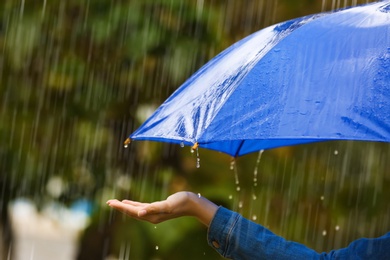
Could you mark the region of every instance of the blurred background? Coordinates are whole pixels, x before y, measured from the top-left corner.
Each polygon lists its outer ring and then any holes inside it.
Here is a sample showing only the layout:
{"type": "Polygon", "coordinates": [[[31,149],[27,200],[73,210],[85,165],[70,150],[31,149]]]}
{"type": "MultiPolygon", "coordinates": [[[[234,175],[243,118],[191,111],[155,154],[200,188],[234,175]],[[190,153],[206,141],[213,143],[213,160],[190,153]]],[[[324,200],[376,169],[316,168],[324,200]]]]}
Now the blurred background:
{"type": "Polygon", "coordinates": [[[188,190],[201,194],[217,203],[239,212],[244,216],[269,228],[275,233],[321,251],[344,247],[356,238],[380,236],[390,230],[390,171],[390,145],[384,143],[330,142],[273,149],[235,159],[217,152],[200,150],[201,167],[196,168],[196,155],[192,154],[189,147],[148,142],[134,142],[125,150],[123,142],[159,105],[194,72],[218,53],[236,41],[268,25],[301,16],[371,2],[352,0],[136,0],[2,0],[0,4],[0,252],[0,259],[222,259],[206,242],[207,229],[191,218],[176,219],[157,225],[132,220],[106,207],[105,202],[112,198],[147,201],[160,200],[177,191],[188,190]]]}

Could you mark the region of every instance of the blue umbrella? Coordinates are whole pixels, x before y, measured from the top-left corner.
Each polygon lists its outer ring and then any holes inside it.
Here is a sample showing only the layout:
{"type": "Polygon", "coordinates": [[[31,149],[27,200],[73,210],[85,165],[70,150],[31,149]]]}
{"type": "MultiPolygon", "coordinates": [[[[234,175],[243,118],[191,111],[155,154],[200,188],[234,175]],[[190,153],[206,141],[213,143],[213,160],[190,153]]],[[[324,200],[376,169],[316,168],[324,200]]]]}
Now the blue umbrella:
{"type": "Polygon", "coordinates": [[[337,12],[317,14],[288,21],[261,30],[239,41],[211,60],[192,76],[163,103],[146,122],[129,137],[126,144],[131,140],[149,140],[183,144],[220,151],[236,157],[259,150],[297,144],[330,140],[358,140],[390,142],[390,1],[383,1],[377,3],[345,9],[337,12]]]}

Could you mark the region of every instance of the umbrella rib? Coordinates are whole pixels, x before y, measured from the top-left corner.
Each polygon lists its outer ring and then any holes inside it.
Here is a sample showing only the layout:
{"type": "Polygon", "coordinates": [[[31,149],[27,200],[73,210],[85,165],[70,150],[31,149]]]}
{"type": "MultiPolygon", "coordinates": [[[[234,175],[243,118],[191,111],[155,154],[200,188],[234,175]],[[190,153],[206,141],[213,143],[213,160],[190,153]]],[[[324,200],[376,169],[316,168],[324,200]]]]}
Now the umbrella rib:
{"type": "Polygon", "coordinates": [[[234,156],[235,158],[238,157],[242,147],[244,143],[244,141],[243,139],[236,150],[236,154],[234,156]]]}

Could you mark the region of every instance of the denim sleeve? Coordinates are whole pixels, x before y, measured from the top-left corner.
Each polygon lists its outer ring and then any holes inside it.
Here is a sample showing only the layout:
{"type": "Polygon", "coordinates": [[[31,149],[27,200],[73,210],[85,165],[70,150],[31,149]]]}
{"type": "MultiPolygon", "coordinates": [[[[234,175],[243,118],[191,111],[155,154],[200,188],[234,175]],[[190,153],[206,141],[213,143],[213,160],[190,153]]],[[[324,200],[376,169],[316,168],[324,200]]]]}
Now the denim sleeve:
{"type": "Polygon", "coordinates": [[[334,250],[328,253],[319,253],[299,243],[288,241],[281,237],[274,234],[264,227],[246,219],[237,213],[220,207],[217,211],[210,225],[208,232],[208,243],[224,257],[232,259],[330,259],[390,259],[390,232],[382,237],[374,239],[360,239],[353,242],[346,248],[338,250],[334,250]]]}

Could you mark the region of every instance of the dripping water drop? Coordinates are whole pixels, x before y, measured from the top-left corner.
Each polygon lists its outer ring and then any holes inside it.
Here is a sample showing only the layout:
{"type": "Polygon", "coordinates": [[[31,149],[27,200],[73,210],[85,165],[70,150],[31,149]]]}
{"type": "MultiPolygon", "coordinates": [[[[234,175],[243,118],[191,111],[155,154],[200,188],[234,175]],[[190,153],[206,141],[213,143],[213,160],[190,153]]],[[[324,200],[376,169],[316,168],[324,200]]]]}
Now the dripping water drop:
{"type": "Polygon", "coordinates": [[[230,170],[234,170],[235,166],[235,160],[232,160],[230,163],[230,170]]]}
{"type": "Polygon", "coordinates": [[[199,168],[200,168],[200,162],[199,151],[197,147],[196,151],[197,155],[196,167],[199,168]]]}
{"type": "Polygon", "coordinates": [[[230,165],[230,169],[234,171],[234,173],[235,183],[237,187],[236,188],[237,191],[240,191],[239,183],[240,185],[240,183],[238,175],[237,167],[235,167],[235,160],[232,160],[230,165]]]}
{"type": "Polygon", "coordinates": [[[253,186],[255,186],[256,188],[258,179],[257,177],[258,173],[258,169],[262,155],[264,151],[265,150],[260,150],[258,154],[257,160],[256,161],[256,165],[254,171],[253,182],[253,186]]]}

